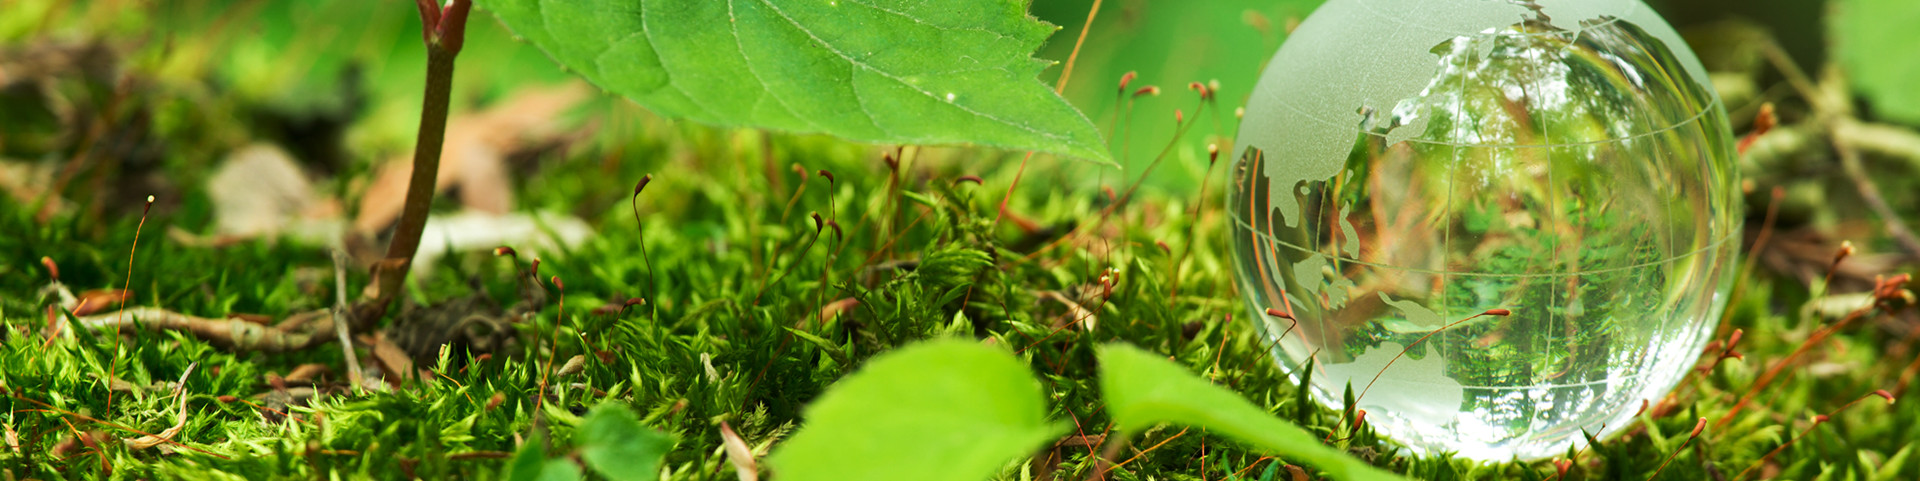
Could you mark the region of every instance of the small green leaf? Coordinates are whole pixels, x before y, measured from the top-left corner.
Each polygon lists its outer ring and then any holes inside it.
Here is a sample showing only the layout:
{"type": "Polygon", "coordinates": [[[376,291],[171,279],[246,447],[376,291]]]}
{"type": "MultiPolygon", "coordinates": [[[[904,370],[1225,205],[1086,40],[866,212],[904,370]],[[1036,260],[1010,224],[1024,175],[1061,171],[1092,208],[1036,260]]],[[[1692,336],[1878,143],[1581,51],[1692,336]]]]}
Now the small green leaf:
{"type": "Polygon", "coordinates": [[[835,384],[806,410],[806,426],[771,456],[771,466],[782,481],[940,480],[971,481],[986,479],[1013,460],[1029,454],[1063,429],[1046,421],[1045,397],[1027,366],[1003,350],[961,340],[937,340],[903,348],[872,358],[862,369],[835,384]]]}
{"type": "Polygon", "coordinates": [[[1909,0],[1846,0],[1839,3],[1831,25],[1839,58],[1855,85],[1872,103],[1876,114],[1888,119],[1911,124],[1920,124],[1920,89],[1914,88],[1914,79],[1920,78],[1920,56],[1903,53],[1903,47],[1889,50],[1889,46],[1909,46],[1920,42],[1920,31],[1913,27],[1920,22],[1920,3],[1909,0]]]}
{"type": "Polygon", "coordinates": [[[540,472],[538,481],[576,481],[584,478],[577,465],[565,459],[553,459],[545,462],[540,472]]]}
{"type": "Polygon", "coordinates": [[[537,438],[527,440],[509,461],[505,478],[512,481],[571,481],[581,479],[581,474],[578,469],[572,462],[565,459],[547,459],[541,449],[542,442],[537,438]]]}
{"type": "Polygon", "coordinates": [[[648,428],[641,424],[627,407],[615,402],[605,402],[592,409],[584,419],[575,436],[580,456],[589,468],[612,481],[656,479],[659,475],[659,465],[664,455],[672,449],[675,441],[670,436],[648,428]]]}
{"type": "Polygon", "coordinates": [[[1203,427],[1214,434],[1225,435],[1322,470],[1336,480],[1392,480],[1400,478],[1326,445],[1303,429],[1266,413],[1232,392],[1209,383],[1180,366],[1155,355],[1126,344],[1109,344],[1100,348],[1102,394],[1116,423],[1116,429],[1137,432],[1165,423],[1203,427]]]}
{"type": "Polygon", "coordinates": [[[511,30],[546,51],[552,58],[601,87],[623,95],[661,115],[719,125],[760,127],[807,133],[826,133],[864,142],[912,144],[976,143],[1006,148],[1045,151],[1109,163],[1110,157],[1093,123],[1036,77],[1049,64],[1030,56],[1055,29],[1027,15],[1022,0],[931,2],[904,0],[482,0],[511,30]]]}
{"type": "Polygon", "coordinates": [[[540,452],[537,438],[524,443],[508,462],[504,478],[513,481],[532,481],[539,478],[540,470],[544,460],[544,456],[540,452]]]}

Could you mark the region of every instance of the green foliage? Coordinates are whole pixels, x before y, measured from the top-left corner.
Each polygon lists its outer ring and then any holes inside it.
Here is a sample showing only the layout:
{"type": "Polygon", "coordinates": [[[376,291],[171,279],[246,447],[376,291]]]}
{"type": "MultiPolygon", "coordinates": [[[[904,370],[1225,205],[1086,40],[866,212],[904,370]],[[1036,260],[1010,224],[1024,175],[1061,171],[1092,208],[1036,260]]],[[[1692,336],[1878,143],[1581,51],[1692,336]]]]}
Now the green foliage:
{"type": "MultiPolygon", "coordinates": [[[[111,448],[105,453],[117,476],[275,478],[392,476],[408,468],[426,479],[507,477],[513,458],[453,456],[535,450],[532,471],[591,471],[565,456],[581,444],[594,408],[610,402],[632,407],[640,425],[677,438],[657,471],[672,480],[732,479],[716,421],[726,419],[751,446],[779,451],[826,388],[881,353],[931,337],[978,337],[1013,350],[1046,395],[1044,419],[1076,426],[1064,439],[1101,435],[1125,399],[1101,393],[1099,347],[1119,341],[1146,347],[1240,398],[1206,405],[1225,414],[1235,402],[1286,415],[1313,441],[1353,438],[1323,449],[1423,479],[1549,479],[1556,470],[1547,462],[1484,464],[1437,455],[1413,456],[1352,429],[1275,367],[1267,340],[1249,323],[1229,281],[1231,253],[1217,242],[1224,215],[1190,215],[1194,200],[1144,193],[1080,249],[1015,248],[1024,238],[1007,222],[990,231],[1012,164],[931,161],[915,172],[931,180],[902,186],[927,202],[894,202],[873,150],[830,139],[714,129],[635,116],[640,124],[614,141],[559,158],[517,188],[530,208],[569,211],[595,221],[601,234],[575,250],[542,253],[542,275],[562,275],[568,287],[565,314],[553,303],[521,326],[522,346],[389,392],[332,396],[285,408],[306,420],[270,422],[252,405],[218,402],[219,395],[250,399],[272,391],[262,378],[308,362],[343,366],[335,346],[285,354],[229,353],[187,334],[138,332],[123,339],[116,376],[135,385],[174,381],[191,361],[201,363],[187,382],[189,424],[178,441],[229,457],[111,448]],[[542,361],[586,355],[581,373],[555,379],[542,413],[556,447],[542,448],[531,405],[542,361]],[[837,173],[833,188],[816,175],[783,220],[798,176],[770,177],[760,171],[767,157],[837,173]],[[1069,320],[1062,305],[1037,293],[1063,291],[1099,319],[1091,331],[1069,320]],[[643,173],[657,174],[640,202],[646,229],[637,234],[624,196],[643,173]],[[642,294],[653,308],[594,315],[582,307],[642,294]],[[844,242],[829,233],[810,251],[801,250],[814,233],[809,211],[843,224],[844,242]],[[858,303],[822,320],[819,306],[848,298],[858,303]],[[948,180],[973,172],[983,174],[987,188],[948,180]],[[1101,289],[1101,277],[1115,278],[1109,297],[1075,295],[1101,289]],[[649,276],[638,247],[645,241],[658,276],[649,276]],[[609,166],[601,162],[613,151],[635,159],[609,166]],[[1174,263],[1186,243],[1193,248],[1189,263],[1174,263]],[[676,159],[723,159],[692,168],[676,159]],[[1173,272],[1180,272],[1179,296],[1172,295],[1173,272]]],[[[108,335],[43,344],[42,255],[60,261],[63,281],[78,290],[120,286],[138,210],[97,222],[69,213],[38,224],[31,206],[0,201],[0,239],[0,316],[8,334],[0,349],[0,383],[36,401],[150,432],[172,425],[173,406],[164,391],[117,392],[111,408],[105,402],[115,341],[108,335]]],[[[332,272],[322,249],[253,240],[218,249],[189,245],[155,231],[208,229],[205,197],[188,194],[175,207],[155,206],[136,258],[134,303],[214,316],[229,312],[284,313],[324,306],[332,300],[331,281],[313,285],[301,271],[332,272]]],[[[1680,445],[1698,417],[1718,418],[1769,362],[1795,349],[1820,318],[1773,313],[1810,297],[1802,285],[1759,275],[1733,308],[1729,327],[1745,328],[1744,355],[1675,392],[1681,411],[1635,422],[1634,433],[1579,452],[1569,479],[1643,479],[1680,445]]],[[[1729,477],[1806,429],[1806,416],[1826,413],[1874,389],[1891,389],[1905,362],[1887,362],[1885,346],[1900,337],[1871,327],[1831,339],[1816,363],[1829,371],[1780,383],[1728,425],[1713,428],[1684,450],[1660,479],[1712,479],[1707,468],[1729,477]]],[[[1776,455],[1778,478],[1920,476],[1906,451],[1920,433],[1917,405],[1904,401],[1892,406],[1863,401],[1776,455]]],[[[1164,428],[1128,430],[1140,457],[1109,474],[1109,479],[1249,479],[1275,465],[1268,453],[1302,464],[1311,462],[1203,423],[1182,437],[1164,428]]],[[[0,449],[0,466],[21,478],[61,478],[98,472],[98,454],[47,457],[70,429],[118,431],[0,397],[1,423],[18,433],[23,452],[0,449]]],[[[500,303],[513,302],[512,265],[485,253],[451,256],[417,280],[420,301],[471,295],[470,276],[500,303]]],[[[1008,209],[1043,222],[1098,218],[1097,195],[1052,190],[1015,193],[1008,209]]],[[[1100,447],[1063,444],[1031,455],[1053,469],[1034,479],[1083,479],[1122,460],[1097,461],[1100,447]]],[[[365,272],[349,270],[349,288],[367,283],[365,272]]]]}
{"type": "MultiPolygon", "coordinates": [[[[1147,184],[1175,192],[1194,193],[1205,176],[1209,142],[1228,152],[1239,125],[1233,109],[1246,103],[1264,66],[1286,37],[1287,22],[1307,17],[1323,0],[1160,0],[1128,1],[1104,0],[1087,35],[1064,95],[1109,133],[1110,145],[1130,178],[1140,176],[1161,149],[1173,141],[1177,126],[1166,116],[1177,108],[1199,123],[1180,139],[1170,157],[1145,178],[1147,184]],[[1128,72],[1138,72],[1127,92],[1148,85],[1161,86],[1166,94],[1131,100],[1116,94],[1116,82],[1128,72]],[[1207,83],[1218,80],[1217,103],[1200,107],[1187,89],[1189,82],[1207,83]]],[[[1033,13],[1042,20],[1067,27],[1040,51],[1041,57],[1064,62],[1070,55],[1093,1],[1087,0],[1032,2],[1033,13]]]]}
{"type": "Polygon", "coordinates": [[[1838,2],[1836,14],[1830,17],[1830,28],[1835,38],[1832,45],[1855,86],[1870,100],[1879,116],[1906,123],[1920,125],[1920,89],[1914,88],[1916,78],[1920,78],[1920,55],[1915,55],[1909,50],[1912,45],[1920,44],[1920,31],[1914,28],[1920,21],[1920,3],[1904,0],[1843,0],[1838,2]]]}
{"type": "Polygon", "coordinates": [[[1111,161],[1099,134],[1086,117],[1034,77],[1047,65],[1029,56],[1054,29],[1027,16],[1024,2],[1009,0],[929,3],[894,0],[797,1],[611,0],[544,2],[536,0],[492,0],[481,2],[515,32],[543,49],[557,61],[604,88],[624,95],[660,115],[728,126],[750,126],[808,133],[826,133],[862,142],[913,144],[976,143],[1006,148],[1051,152],[1103,162],[1111,161]]]}
{"type": "Polygon", "coordinates": [[[1234,393],[1211,384],[1161,357],[1126,344],[1109,344],[1100,348],[1102,393],[1119,431],[1141,431],[1158,424],[1171,423],[1200,427],[1319,468],[1336,480],[1391,480],[1397,477],[1323,444],[1310,433],[1255,406],[1234,393]]]}
{"type": "Polygon", "coordinates": [[[978,480],[989,476],[1060,432],[1045,420],[1045,397],[1026,366],[1001,349],[961,340],[940,340],[903,348],[873,359],[859,371],[837,383],[806,410],[808,425],[773,454],[772,466],[782,480],[978,480]]]}
{"type": "MultiPolygon", "coordinates": [[[[410,150],[419,121],[426,60],[419,17],[413,8],[373,8],[346,2],[248,2],[236,0],[202,0],[158,10],[147,27],[191,33],[197,41],[176,43],[156,68],[163,75],[189,76],[204,70],[227,89],[221,93],[254,107],[312,123],[335,118],[355,120],[346,135],[351,147],[375,153],[410,150]]],[[[569,76],[532,47],[517,42],[495,21],[472,21],[465,39],[465,51],[479,53],[461,60],[453,84],[456,115],[466,101],[498,99],[521,86],[565,81],[569,76]]]]}
{"type": "Polygon", "coordinates": [[[657,479],[661,457],[674,446],[673,439],[642,425],[628,408],[615,402],[605,402],[591,410],[576,433],[579,457],[595,471],[611,481],[657,479]]]}
{"type": "Polygon", "coordinates": [[[577,465],[564,459],[549,459],[541,453],[542,440],[537,439],[524,445],[514,454],[506,468],[505,479],[512,481],[571,481],[581,479],[581,473],[577,465]]]}
{"type": "MultiPolygon", "coordinates": [[[[580,419],[573,439],[575,446],[571,452],[595,473],[608,480],[617,481],[658,479],[662,457],[674,447],[674,439],[644,426],[623,403],[608,401],[593,408],[585,418],[580,419]]],[[[581,479],[581,467],[567,456],[549,457],[544,453],[546,442],[537,435],[534,439],[521,445],[508,461],[505,470],[505,478],[514,481],[548,481],[581,479]]],[[[561,414],[556,417],[567,418],[571,414],[561,414]]]]}
{"type": "MultiPolygon", "coordinates": [[[[1105,476],[1115,480],[1289,479],[1285,463],[1329,459],[1266,447],[1275,429],[1241,437],[1230,430],[1263,427],[1268,413],[1283,413],[1321,451],[1420,479],[1557,479],[1550,461],[1479,463],[1438,454],[1410,455],[1316,402],[1272,358],[1271,341],[1254,328],[1234,287],[1217,171],[1206,199],[1146,189],[1104,223],[1094,224],[1109,201],[1100,192],[1075,190],[1067,167],[1035,163],[1005,205],[1039,227],[1032,233],[995,217],[1020,160],[978,150],[911,148],[897,178],[883,168],[876,149],[828,138],[721,129],[655,118],[625,102],[607,103],[603,133],[538,160],[538,174],[514,179],[521,208],[569,213],[592,221],[599,234],[577,248],[542,252],[541,274],[565,277],[567,297],[517,324],[519,345],[482,360],[459,353],[399,389],[358,393],[345,389],[338,345],[288,353],[228,352],[190,334],[139,332],[46,340],[44,255],[60,262],[62,281],[75,290],[117,288],[131,276],[135,303],[217,318],[233,312],[283,315],[332,304],[332,265],[322,247],[252,239],[217,248],[193,244],[171,230],[209,234],[212,206],[194,174],[240,141],[210,133],[246,129],[235,113],[264,100],[209,93],[208,73],[185,69],[134,89],[120,110],[184,113],[158,118],[167,159],[157,174],[181,190],[155,204],[130,273],[126,267],[139,205],[96,201],[40,221],[34,203],[0,199],[0,381],[15,397],[0,397],[0,428],[17,436],[21,450],[0,447],[0,474],[19,479],[105,478],[292,479],[612,477],[587,453],[637,426],[678,442],[638,446],[666,451],[652,475],[674,481],[734,479],[718,425],[726,420],[756,453],[787,450],[794,430],[827,427],[805,407],[830,402],[829,387],[890,358],[878,356],[926,339],[972,339],[1014,352],[1019,375],[1037,377],[1042,423],[1071,424],[1060,438],[1019,442],[1032,462],[993,473],[995,479],[1080,480],[1125,461],[1105,476]],[[1200,413],[1178,398],[1161,404],[1201,420],[1227,417],[1242,426],[1199,424],[1183,435],[1118,406],[1137,403],[1102,392],[1103,347],[1118,341],[1145,348],[1159,380],[1209,402],[1200,413]],[[76,431],[139,436],[60,412],[72,412],[151,433],[173,426],[178,400],[166,386],[198,361],[184,388],[189,421],[175,440],[215,454],[161,447],[54,450],[76,431]],[[267,378],[310,362],[333,367],[326,394],[276,406],[267,378]],[[533,407],[544,359],[585,356],[580,372],[554,377],[538,414],[533,407]],[[1131,426],[1122,460],[1099,457],[1109,425],[1131,426]],[[636,232],[626,199],[635,179],[656,175],[639,204],[645,228],[636,232]],[[814,211],[844,227],[844,239],[828,232],[809,249],[814,211]],[[650,303],[624,312],[591,313],[590,308],[636,295],[650,303]],[[791,164],[835,172],[836,183],[786,173],[791,164]],[[1086,324],[1058,298],[1073,301],[1098,321],[1086,324]],[[1087,227],[1072,240],[1044,250],[1072,226],[1087,227]],[[249,402],[292,414],[281,420],[249,402]],[[955,178],[980,175],[981,186],[955,178]],[[641,258],[645,243],[655,272],[641,258]]],[[[1824,294],[1768,272],[1769,256],[1731,308],[1726,328],[1745,328],[1741,359],[1690,377],[1673,395],[1674,411],[1636,419],[1623,435],[1575,452],[1567,480],[1646,479],[1669,455],[1675,458],[1658,479],[1729,479],[1790,439],[1798,439],[1756,471],[1778,479],[1916,479],[1920,385],[1902,382],[1910,354],[1900,318],[1863,322],[1815,347],[1741,414],[1681,448],[1698,417],[1716,421],[1759,374],[1829,320],[1794,309],[1824,294]],[[1809,431],[1807,417],[1832,412],[1874,389],[1901,389],[1891,407],[1870,397],[1809,431]]],[[[413,299],[420,306],[479,293],[505,305],[516,301],[513,265],[482,252],[452,255],[416,278],[413,299]]],[[[0,35],[31,35],[42,15],[66,18],[91,10],[25,0],[20,18],[0,14],[0,35]]],[[[196,42],[247,42],[248,36],[179,35],[143,48],[209,52],[196,42]]],[[[1084,53],[1072,85],[1111,91],[1089,61],[1107,53],[1084,53]]],[[[470,40],[461,76],[498,66],[470,40]]],[[[116,190],[119,178],[82,166],[69,198],[98,176],[116,190]]],[[[56,165],[76,156],[71,149],[8,158],[56,165]]],[[[1775,175],[1808,177],[1821,164],[1797,159],[1775,175]]],[[[371,93],[375,110],[405,108],[409,100],[371,93]]],[[[348,269],[349,289],[367,285],[365,270],[348,269]]],[[[1784,222],[1775,240],[1806,234],[1784,222]]],[[[366,175],[364,164],[349,164],[342,179],[366,175]]],[[[1140,119],[1171,112],[1141,104],[1140,119]]],[[[1178,78],[1153,82],[1177,90],[1178,78]]],[[[419,42],[412,31],[394,44],[419,42]]]]}

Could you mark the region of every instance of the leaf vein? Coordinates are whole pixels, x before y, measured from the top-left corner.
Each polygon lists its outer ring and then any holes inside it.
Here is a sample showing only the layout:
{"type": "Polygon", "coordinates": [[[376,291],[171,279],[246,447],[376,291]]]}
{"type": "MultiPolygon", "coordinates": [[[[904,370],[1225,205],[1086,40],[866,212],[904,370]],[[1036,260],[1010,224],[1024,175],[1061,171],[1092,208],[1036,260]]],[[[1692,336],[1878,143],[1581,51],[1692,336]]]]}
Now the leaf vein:
{"type": "MultiPolygon", "coordinates": [[[[944,101],[936,95],[885,71],[874,67],[852,57],[841,51],[795,20],[769,0],[758,0],[796,29],[805,34],[823,47],[826,51],[830,52],[856,67],[866,69],[898,83],[913,91],[939,102],[944,101]]],[[[1025,123],[1007,120],[948,101],[946,104],[974,116],[1016,128],[1044,138],[1060,140],[1063,136],[1036,129],[1025,123]]]]}
{"type": "Polygon", "coordinates": [[[849,88],[852,92],[855,101],[863,115],[868,119],[868,123],[889,136],[894,137],[906,137],[900,135],[888,127],[881,125],[877,118],[873,115],[872,111],[865,101],[865,96],[861,95],[859,87],[859,82],[856,77],[858,74],[858,67],[850,64],[848,82],[849,88]]]}
{"type": "Polygon", "coordinates": [[[650,3],[646,0],[638,0],[639,6],[641,33],[647,40],[648,48],[653,50],[655,58],[659,59],[662,73],[667,79],[667,85],[672,88],[686,98],[690,104],[700,109],[702,114],[713,119],[723,119],[724,117],[716,114],[714,110],[684,88],[680,86],[672,68],[668,66],[666,56],[662,55],[658,47],[658,42],[652,33],[647,8],[650,3]]]}
{"type": "Polygon", "coordinates": [[[778,95],[772,93],[768,86],[769,85],[754,66],[754,62],[747,52],[738,29],[738,20],[734,10],[736,0],[727,0],[728,15],[730,32],[746,68],[755,81],[760,93],[754,104],[758,105],[761,99],[771,98],[776,105],[793,117],[805,123],[810,129],[823,130],[819,124],[812,119],[801,115],[790,106],[778,95]]]}
{"type": "Polygon", "coordinates": [[[861,0],[844,0],[850,3],[897,16],[934,28],[944,30],[974,31],[992,34],[1001,39],[1018,39],[1001,32],[981,27],[950,27],[933,24],[910,14],[886,8],[861,0]]]}

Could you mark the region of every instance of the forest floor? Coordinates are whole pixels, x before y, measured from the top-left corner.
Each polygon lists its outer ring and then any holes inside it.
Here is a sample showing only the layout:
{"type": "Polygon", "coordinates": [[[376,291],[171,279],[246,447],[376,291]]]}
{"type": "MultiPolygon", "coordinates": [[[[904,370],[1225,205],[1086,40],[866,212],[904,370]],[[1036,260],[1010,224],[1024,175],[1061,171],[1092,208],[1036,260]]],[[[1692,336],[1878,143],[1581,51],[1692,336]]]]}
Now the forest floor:
{"type": "MultiPolygon", "coordinates": [[[[1111,425],[1096,383],[1095,347],[1121,341],[1163,355],[1373,464],[1424,479],[1919,479],[1920,403],[1890,401],[1914,396],[1920,324],[1896,277],[1916,264],[1855,199],[1846,176],[1823,176],[1819,193],[1771,186],[1803,173],[1805,163],[1750,161],[1746,258],[1713,345],[1670,397],[1653,401],[1622,434],[1548,460],[1496,463],[1409,454],[1333,409],[1302,402],[1236,293],[1225,203],[1229,163],[1177,157],[1166,168],[1203,172],[1205,188],[1137,187],[1144,174],[983,149],[865,146],[819,137],[706,127],[657,119],[626,102],[559,81],[472,88],[448,135],[462,173],[435,211],[443,223],[480,211],[524,213],[517,223],[484,223],[474,231],[526,231],[514,238],[429,238],[423,249],[455,248],[414,269],[403,308],[355,338],[349,357],[331,330],[326,309],[366,288],[381,226],[381,158],[342,147],[351,141],[393,155],[412,133],[403,99],[365,102],[347,81],[332,104],[287,107],[151,59],[152,45],[1,37],[0,101],[0,135],[0,408],[0,472],[8,479],[91,477],[146,478],[493,477],[531,443],[543,457],[578,459],[576,433],[596,419],[589,410],[608,402],[676,440],[662,466],[666,480],[728,479],[763,470],[756,462],[802,425],[802,408],[867,359],[914,341],[956,337],[1003,345],[1031,365],[1049,396],[1050,419],[1072,425],[1071,433],[1000,473],[998,479],[1286,479],[1288,462],[1207,432],[1168,427],[1133,434],[1127,445],[1103,445],[1111,425]],[[578,232],[571,240],[542,243],[526,232],[578,232]],[[1845,238],[1855,250],[1835,264],[1845,238]]],[[[1914,197],[1889,186],[1890,201],[1911,207],[1914,197]]]]}

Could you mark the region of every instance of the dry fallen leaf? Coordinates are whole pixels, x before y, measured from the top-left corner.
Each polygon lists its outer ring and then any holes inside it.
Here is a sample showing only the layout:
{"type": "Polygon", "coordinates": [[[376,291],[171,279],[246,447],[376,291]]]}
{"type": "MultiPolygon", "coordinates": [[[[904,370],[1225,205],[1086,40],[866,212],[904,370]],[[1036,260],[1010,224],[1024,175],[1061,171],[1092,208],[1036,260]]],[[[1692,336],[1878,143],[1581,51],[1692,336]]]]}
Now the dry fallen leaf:
{"type": "Polygon", "coordinates": [[[291,220],[317,203],[311,180],[287,152],[271,144],[255,143],[231,152],[207,182],[207,192],[214,205],[217,232],[222,235],[245,237],[277,233],[291,220]]]}
{"type": "MultiPolygon", "coordinates": [[[[466,114],[450,118],[436,179],[436,192],[444,192],[451,187],[458,186],[462,204],[468,208],[495,214],[505,214],[513,204],[511,185],[506,176],[505,157],[527,143],[530,136],[542,134],[552,135],[551,125],[559,115],[588,96],[590,90],[584,83],[572,82],[555,87],[525,89],[481,112],[466,114]]],[[[398,219],[404,207],[413,158],[409,152],[388,160],[363,194],[352,227],[355,232],[369,235],[384,229],[398,219]]]]}
{"type": "Polygon", "coordinates": [[[327,365],[315,363],[309,363],[298,366],[285,376],[285,381],[292,383],[311,384],[315,378],[330,371],[327,365]]]}
{"type": "Polygon", "coordinates": [[[183,430],[187,422],[186,402],[189,397],[184,394],[185,382],[197,363],[191,363],[182,374],[172,394],[178,401],[176,424],[157,434],[122,440],[126,445],[135,450],[144,449],[169,442],[183,430]]]}
{"type": "Polygon", "coordinates": [[[757,481],[757,463],[751,450],[741,437],[723,420],[720,427],[723,442],[728,460],[735,467],[738,478],[743,481],[757,481]]]}
{"type": "Polygon", "coordinates": [[[131,291],[116,289],[95,289],[80,293],[77,297],[78,301],[72,309],[72,316],[88,316],[112,308],[116,308],[132,298],[131,291]]]}
{"type": "Polygon", "coordinates": [[[374,335],[361,334],[356,336],[358,341],[371,347],[372,354],[374,361],[378,364],[385,379],[392,388],[400,388],[405,377],[416,375],[411,358],[390,339],[385,332],[374,335]]]}

